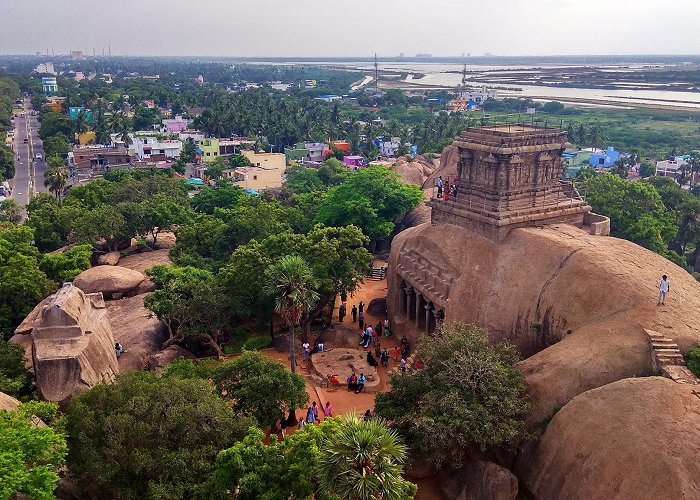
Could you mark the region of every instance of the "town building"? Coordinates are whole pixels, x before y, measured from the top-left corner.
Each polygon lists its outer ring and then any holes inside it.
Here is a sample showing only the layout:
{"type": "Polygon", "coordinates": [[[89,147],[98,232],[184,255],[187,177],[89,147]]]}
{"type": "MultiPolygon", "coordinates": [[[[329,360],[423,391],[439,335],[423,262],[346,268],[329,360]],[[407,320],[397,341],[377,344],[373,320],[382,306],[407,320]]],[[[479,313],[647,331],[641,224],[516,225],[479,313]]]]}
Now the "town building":
{"type": "Polygon", "coordinates": [[[135,135],[132,138],[132,144],[130,144],[128,150],[133,151],[139,160],[152,161],[161,161],[178,158],[182,150],[182,142],[178,139],[162,139],[155,136],[147,135],[135,135]]]}
{"type": "Polygon", "coordinates": [[[78,180],[86,180],[98,175],[102,175],[108,168],[130,168],[134,158],[134,154],[122,146],[87,145],[85,146],[74,146],[68,154],[68,162],[69,172],[72,177],[78,180]]]}
{"type": "Polygon", "coordinates": [[[47,98],[47,103],[44,105],[53,111],[60,113],[63,113],[64,109],[63,104],[66,99],[65,97],[59,97],[53,96],[47,98]]]}
{"type": "Polygon", "coordinates": [[[356,169],[367,167],[367,162],[363,156],[355,155],[351,155],[343,157],[343,164],[347,167],[353,170],[358,170],[356,169]]]}
{"type": "Polygon", "coordinates": [[[77,106],[73,106],[68,108],[68,116],[70,120],[75,121],[82,111],[84,112],[87,121],[92,123],[93,119],[93,115],[91,110],[87,110],[83,107],[77,106]]]}
{"type": "Polygon", "coordinates": [[[373,140],[374,145],[379,149],[381,156],[388,157],[395,157],[398,151],[401,146],[401,139],[398,137],[386,138],[388,137],[379,137],[373,140]]]}
{"type": "Polygon", "coordinates": [[[346,141],[338,140],[332,142],[332,147],[336,149],[337,149],[345,154],[349,154],[350,152],[351,146],[350,142],[346,141]]]}
{"type": "Polygon", "coordinates": [[[605,151],[599,152],[594,152],[590,155],[589,162],[589,166],[596,168],[608,168],[613,166],[617,162],[620,157],[620,153],[613,148],[615,147],[607,147],[605,151]]]}
{"type": "Polygon", "coordinates": [[[686,157],[680,156],[661,161],[656,162],[655,176],[671,177],[675,178],[678,174],[681,167],[687,164],[686,157]]]}
{"type": "Polygon", "coordinates": [[[48,96],[54,96],[57,94],[58,90],[57,80],[56,77],[42,77],[42,89],[44,94],[48,96]]]}
{"type": "Polygon", "coordinates": [[[251,162],[253,166],[268,169],[276,169],[283,173],[286,168],[286,159],[284,154],[280,153],[275,153],[257,152],[249,150],[245,150],[240,153],[251,162]]]}
{"type": "Polygon", "coordinates": [[[195,130],[191,130],[187,129],[189,130],[184,130],[178,133],[178,137],[183,143],[187,141],[192,141],[198,143],[205,139],[205,133],[195,130]]]}
{"type": "Polygon", "coordinates": [[[276,168],[259,167],[256,166],[252,167],[240,167],[233,169],[227,169],[222,172],[222,178],[231,179],[234,183],[247,190],[252,190],[259,191],[269,189],[278,188],[282,186],[282,178],[283,170],[276,168]]]}
{"type": "Polygon", "coordinates": [[[200,141],[197,145],[197,154],[200,158],[200,159],[206,163],[211,163],[215,161],[219,156],[219,138],[205,138],[200,141]]]}
{"type": "Polygon", "coordinates": [[[188,124],[188,120],[183,119],[181,115],[176,115],[175,118],[162,120],[161,132],[168,133],[178,134],[183,131],[187,130],[188,124]]]}
{"type": "Polygon", "coordinates": [[[219,156],[227,157],[240,154],[243,149],[251,149],[255,145],[255,141],[246,137],[233,137],[229,139],[219,139],[219,156]]]}
{"type": "Polygon", "coordinates": [[[54,66],[53,62],[44,62],[46,63],[41,63],[36,67],[34,71],[37,73],[41,74],[45,74],[56,75],[57,73],[54,67],[54,66]]]}

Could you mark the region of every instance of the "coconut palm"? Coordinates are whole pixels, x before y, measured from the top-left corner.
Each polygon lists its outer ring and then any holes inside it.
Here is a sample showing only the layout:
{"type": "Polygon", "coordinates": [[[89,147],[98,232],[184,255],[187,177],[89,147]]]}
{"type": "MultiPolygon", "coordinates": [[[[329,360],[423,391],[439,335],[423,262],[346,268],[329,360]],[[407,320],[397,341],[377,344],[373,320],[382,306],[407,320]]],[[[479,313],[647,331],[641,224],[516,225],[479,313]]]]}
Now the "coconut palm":
{"type": "Polygon", "coordinates": [[[84,133],[88,131],[87,115],[85,111],[82,110],[77,114],[74,126],[75,133],[79,135],[84,133]]]}
{"type": "Polygon", "coordinates": [[[294,342],[295,338],[294,333],[295,326],[300,322],[302,315],[312,308],[319,299],[319,295],[314,289],[317,284],[310,267],[303,258],[293,255],[287,255],[268,268],[266,275],[268,286],[268,290],[275,299],[275,310],[285,321],[289,329],[290,355],[290,367],[292,372],[296,373],[296,359],[294,342]]]}
{"type": "Polygon", "coordinates": [[[44,186],[49,188],[50,191],[55,195],[59,202],[61,201],[63,192],[68,182],[68,171],[61,163],[59,166],[58,162],[54,162],[46,171],[44,175],[44,186]]]}
{"type": "Polygon", "coordinates": [[[407,447],[401,443],[395,430],[391,429],[380,419],[372,419],[363,422],[357,415],[342,416],[343,423],[323,444],[317,474],[321,491],[331,492],[344,500],[403,500],[413,498],[417,487],[401,477],[407,456],[407,447]]]}

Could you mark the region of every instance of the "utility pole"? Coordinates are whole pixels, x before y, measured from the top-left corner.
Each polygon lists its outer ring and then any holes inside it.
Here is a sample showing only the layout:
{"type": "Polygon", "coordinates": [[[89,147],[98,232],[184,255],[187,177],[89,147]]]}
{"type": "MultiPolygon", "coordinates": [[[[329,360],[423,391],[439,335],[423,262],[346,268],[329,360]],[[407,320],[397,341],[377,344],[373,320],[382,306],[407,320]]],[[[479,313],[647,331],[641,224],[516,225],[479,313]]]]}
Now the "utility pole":
{"type": "Polygon", "coordinates": [[[375,74],[375,94],[378,93],[378,66],[377,53],[375,52],[374,60],[375,74]]]}
{"type": "Polygon", "coordinates": [[[108,52],[110,58],[111,56],[111,45],[108,45],[108,52]]]}

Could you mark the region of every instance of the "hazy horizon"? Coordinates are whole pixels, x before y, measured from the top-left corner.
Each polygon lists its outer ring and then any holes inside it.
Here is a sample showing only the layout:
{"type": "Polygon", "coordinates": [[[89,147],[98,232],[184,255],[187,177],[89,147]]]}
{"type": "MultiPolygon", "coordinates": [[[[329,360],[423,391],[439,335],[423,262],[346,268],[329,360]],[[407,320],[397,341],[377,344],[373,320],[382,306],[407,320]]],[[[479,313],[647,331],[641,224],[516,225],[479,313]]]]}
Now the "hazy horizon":
{"type": "Polygon", "coordinates": [[[4,14],[0,26],[0,53],[11,55],[31,55],[37,52],[63,54],[76,49],[99,55],[110,52],[116,56],[167,56],[254,58],[362,58],[376,53],[381,57],[394,57],[402,53],[408,58],[425,52],[436,57],[460,57],[462,53],[477,57],[489,53],[494,57],[651,56],[700,55],[700,37],[696,36],[696,22],[700,14],[700,4],[695,0],[678,0],[668,3],[657,0],[618,0],[612,5],[606,0],[588,0],[585,4],[571,0],[512,0],[474,1],[436,0],[428,4],[416,0],[348,1],[341,0],[332,5],[318,0],[291,2],[280,0],[259,0],[251,7],[224,0],[209,0],[195,4],[182,0],[124,0],[117,5],[103,0],[24,0],[0,0],[0,10],[4,14]]]}

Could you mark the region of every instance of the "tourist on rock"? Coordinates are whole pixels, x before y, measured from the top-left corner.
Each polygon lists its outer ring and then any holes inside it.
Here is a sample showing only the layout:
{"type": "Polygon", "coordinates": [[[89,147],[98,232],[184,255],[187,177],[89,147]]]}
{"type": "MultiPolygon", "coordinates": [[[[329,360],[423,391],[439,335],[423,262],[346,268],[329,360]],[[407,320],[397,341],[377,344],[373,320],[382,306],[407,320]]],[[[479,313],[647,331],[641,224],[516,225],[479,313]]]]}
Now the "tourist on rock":
{"type": "Polygon", "coordinates": [[[366,331],[367,329],[368,335],[369,333],[370,338],[373,338],[375,334],[374,330],[371,325],[368,325],[366,331]]]}
{"type": "Polygon", "coordinates": [[[381,365],[384,367],[388,367],[389,358],[389,354],[386,348],[382,351],[380,358],[381,365]]]}
{"type": "Polygon", "coordinates": [[[360,300],[359,307],[359,311],[362,315],[364,312],[364,310],[365,306],[363,302],[361,301],[360,300]]]}
{"type": "Polygon", "coordinates": [[[659,294],[658,301],[657,305],[665,305],[665,296],[669,293],[670,289],[670,283],[667,277],[667,275],[663,275],[659,287],[659,294]]]}
{"type": "Polygon", "coordinates": [[[367,422],[372,419],[371,411],[368,409],[367,409],[363,416],[363,421],[367,422]]]}
{"type": "Polygon", "coordinates": [[[351,311],[351,313],[353,318],[353,322],[354,324],[357,320],[357,312],[358,314],[357,308],[354,304],[351,311]]]}
{"type": "Polygon", "coordinates": [[[122,346],[118,341],[114,346],[115,348],[116,357],[119,358],[124,351],[123,347],[122,346]]]}
{"type": "Polygon", "coordinates": [[[364,389],[365,381],[366,383],[366,378],[362,372],[359,377],[357,379],[357,389],[355,390],[355,394],[359,394],[364,389]]]}
{"type": "Polygon", "coordinates": [[[442,197],[443,191],[444,182],[442,178],[442,176],[439,176],[436,183],[437,187],[437,198],[438,198],[442,197]]]}
{"type": "Polygon", "coordinates": [[[373,356],[371,352],[367,352],[367,354],[366,359],[368,364],[373,367],[377,367],[378,365],[378,363],[374,356],[373,356]]]}
{"type": "Polygon", "coordinates": [[[364,330],[364,313],[365,312],[361,311],[359,313],[358,319],[359,317],[359,328],[360,330],[364,330]]]}
{"type": "Polygon", "coordinates": [[[363,348],[367,348],[369,345],[371,341],[372,336],[371,338],[370,328],[368,327],[363,333],[363,335],[360,344],[363,348]]]}
{"type": "Polygon", "coordinates": [[[380,322],[375,326],[376,337],[381,337],[383,329],[382,323],[380,322]]]}
{"type": "Polygon", "coordinates": [[[449,195],[450,189],[448,188],[447,187],[444,191],[443,199],[445,202],[449,201],[449,195]]]}
{"type": "Polygon", "coordinates": [[[401,353],[402,359],[406,359],[409,357],[410,353],[410,348],[408,344],[405,344],[402,349],[402,355],[401,353]]]}
{"type": "Polygon", "coordinates": [[[357,388],[357,377],[354,372],[347,379],[348,386],[348,390],[351,391],[355,391],[357,388]]]}
{"type": "Polygon", "coordinates": [[[393,355],[394,361],[398,362],[401,351],[399,346],[395,346],[394,348],[393,355]]]}
{"type": "Polygon", "coordinates": [[[312,403],[312,407],[311,407],[314,414],[314,418],[316,422],[320,421],[318,415],[318,407],[316,402],[315,401],[312,403]]]}
{"type": "Polygon", "coordinates": [[[402,357],[400,367],[401,365],[401,370],[402,374],[406,372],[406,368],[407,364],[406,359],[402,357]]]}
{"type": "Polygon", "coordinates": [[[324,419],[327,418],[332,418],[333,416],[333,409],[330,402],[328,401],[327,401],[325,406],[323,409],[324,415],[324,419]]]}
{"type": "Polygon", "coordinates": [[[302,348],[305,350],[308,350],[310,346],[309,342],[308,341],[304,341],[302,344],[302,348]]]}

